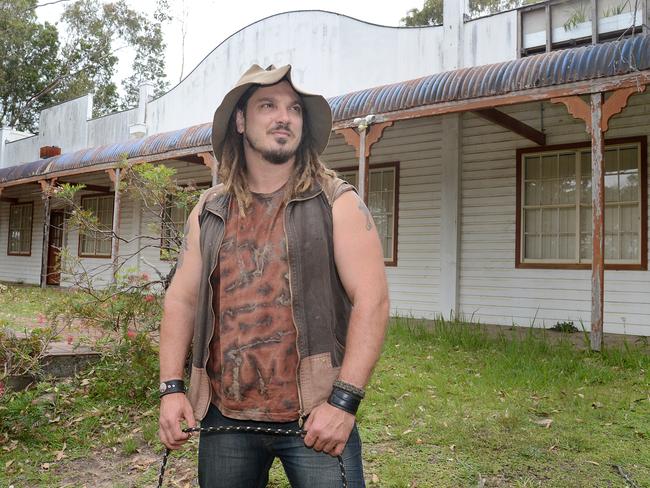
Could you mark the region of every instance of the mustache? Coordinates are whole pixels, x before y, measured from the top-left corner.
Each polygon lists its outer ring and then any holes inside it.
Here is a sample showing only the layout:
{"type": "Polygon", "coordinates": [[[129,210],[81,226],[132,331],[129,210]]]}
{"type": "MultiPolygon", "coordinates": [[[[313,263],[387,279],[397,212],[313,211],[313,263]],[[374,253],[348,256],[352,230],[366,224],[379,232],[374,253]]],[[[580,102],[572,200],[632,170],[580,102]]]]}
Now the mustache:
{"type": "Polygon", "coordinates": [[[282,130],[287,132],[293,135],[293,131],[290,129],[289,124],[281,122],[278,122],[268,131],[271,132],[278,130],[282,130]]]}

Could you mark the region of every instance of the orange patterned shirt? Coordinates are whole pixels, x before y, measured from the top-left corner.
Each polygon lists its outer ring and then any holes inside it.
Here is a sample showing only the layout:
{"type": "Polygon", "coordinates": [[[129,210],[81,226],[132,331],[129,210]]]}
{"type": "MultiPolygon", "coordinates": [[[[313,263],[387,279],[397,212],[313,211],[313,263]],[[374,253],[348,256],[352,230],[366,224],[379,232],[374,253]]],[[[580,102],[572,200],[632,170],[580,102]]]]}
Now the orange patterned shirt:
{"type": "Polygon", "coordinates": [[[278,422],[295,421],[299,416],[299,404],[297,384],[298,353],[296,347],[296,331],[293,321],[289,283],[289,273],[284,218],[285,211],[284,192],[283,188],[269,195],[255,194],[245,217],[241,217],[233,197],[216,270],[211,277],[215,326],[207,368],[213,390],[213,402],[223,415],[237,419],[278,422]]]}

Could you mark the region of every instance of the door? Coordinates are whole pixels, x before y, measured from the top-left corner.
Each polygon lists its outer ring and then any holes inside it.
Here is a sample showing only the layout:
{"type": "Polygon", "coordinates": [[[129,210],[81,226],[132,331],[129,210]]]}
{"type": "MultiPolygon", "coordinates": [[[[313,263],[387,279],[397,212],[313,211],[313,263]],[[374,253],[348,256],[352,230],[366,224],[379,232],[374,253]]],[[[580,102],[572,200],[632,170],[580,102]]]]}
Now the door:
{"type": "Polygon", "coordinates": [[[64,213],[60,211],[56,211],[51,213],[50,222],[49,241],[48,245],[47,276],[46,283],[49,285],[60,285],[60,253],[63,243],[63,231],[64,213]]]}

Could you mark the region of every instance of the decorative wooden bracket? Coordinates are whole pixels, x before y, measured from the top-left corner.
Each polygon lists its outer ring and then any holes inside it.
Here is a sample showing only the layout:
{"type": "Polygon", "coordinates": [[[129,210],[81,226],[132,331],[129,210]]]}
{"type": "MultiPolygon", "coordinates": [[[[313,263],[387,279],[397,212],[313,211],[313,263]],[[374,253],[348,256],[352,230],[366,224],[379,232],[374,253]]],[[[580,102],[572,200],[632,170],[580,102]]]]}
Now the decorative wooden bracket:
{"type": "Polygon", "coordinates": [[[209,169],[214,170],[217,164],[217,161],[212,152],[208,151],[209,152],[204,152],[196,154],[203,160],[203,164],[209,168],[209,169]]]}
{"type": "MultiPolygon", "coordinates": [[[[371,150],[373,145],[380,140],[385,129],[393,125],[392,120],[371,125],[368,129],[365,140],[365,154],[368,158],[371,154],[371,150]]],[[[360,135],[355,128],[345,128],[336,130],[335,132],[343,136],[347,144],[353,146],[355,149],[355,154],[358,159],[360,152],[360,135]]]]}
{"type": "Polygon", "coordinates": [[[39,185],[40,183],[42,194],[42,198],[47,198],[51,196],[52,192],[53,189],[56,183],[57,179],[56,177],[55,177],[50,180],[38,180],[39,185]]]}
{"type": "MultiPolygon", "coordinates": [[[[604,134],[609,128],[609,120],[615,115],[619,113],[626,107],[630,96],[636,93],[641,93],[646,89],[646,85],[641,85],[637,87],[628,87],[615,90],[605,101],[602,109],[601,130],[604,134]]],[[[563,103],[566,107],[568,111],[574,118],[584,120],[588,131],[591,135],[591,110],[590,105],[579,96],[568,96],[564,97],[553,98],[549,101],[553,103],[563,103]]]]}
{"type": "Polygon", "coordinates": [[[526,124],[511,116],[493,108],[487,108],[474,111],[474,113],[487,120],[493,123],[509,130],[541,146],[546,146],[546,135],[542,132],[526,124]]]}
{"type": "Polygon", "coordinates": [[[117,180],[117,174],[115,170],[116,169],[109,169],[105,170],[111,182],[115,185],[117,180]]]}

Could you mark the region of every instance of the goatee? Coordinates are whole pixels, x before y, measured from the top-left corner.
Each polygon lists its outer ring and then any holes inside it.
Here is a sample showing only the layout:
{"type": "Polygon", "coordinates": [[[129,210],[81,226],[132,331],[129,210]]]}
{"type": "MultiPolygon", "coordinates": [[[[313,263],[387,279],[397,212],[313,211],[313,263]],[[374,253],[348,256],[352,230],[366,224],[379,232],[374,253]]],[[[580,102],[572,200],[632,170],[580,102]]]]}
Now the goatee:
{"type": "Polygon", "coordinates": [[[272,150],[258,148],[255,143],[249,138],[245,132],[243,135],[244,140],[250,147],[261,155],[263,159],[273,164],[279,165],[287,163],[291,158],[295,156],[297,149],[292,149],[292,148],[272,150]]]}

